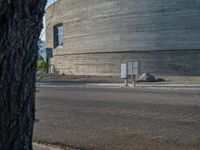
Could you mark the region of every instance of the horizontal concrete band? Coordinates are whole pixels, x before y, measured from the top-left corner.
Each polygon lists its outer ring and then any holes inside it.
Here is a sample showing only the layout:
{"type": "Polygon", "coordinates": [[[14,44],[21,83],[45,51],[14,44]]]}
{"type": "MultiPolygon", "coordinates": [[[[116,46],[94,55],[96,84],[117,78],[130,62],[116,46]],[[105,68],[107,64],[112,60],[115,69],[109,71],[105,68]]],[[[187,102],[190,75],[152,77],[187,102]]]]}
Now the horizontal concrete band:
{"type": "Polygon", "coordinates": [[[197,51],[197,54],[200,50],[200,49],[189,49],[173,50],[140,50],[136,51],[138,50],[130,51],[116,51],[108,52],[110,51],[105,52],[107,51],[103,52],[93,52],[77,53],[65,53],[65,51],[63,48],[63,54],[54,54],[54,56],[58,56],[73,55],[81,55],[88,54],[86,55],[95,54],[105,54],[120,53],[134,53],[138,52],[136,53],[152,52],[157,52],[159,53],[161,51],[166,52],[171,51],[175,52],[186,51],[192,51],[190,50],[194,51],[197,51]]]}

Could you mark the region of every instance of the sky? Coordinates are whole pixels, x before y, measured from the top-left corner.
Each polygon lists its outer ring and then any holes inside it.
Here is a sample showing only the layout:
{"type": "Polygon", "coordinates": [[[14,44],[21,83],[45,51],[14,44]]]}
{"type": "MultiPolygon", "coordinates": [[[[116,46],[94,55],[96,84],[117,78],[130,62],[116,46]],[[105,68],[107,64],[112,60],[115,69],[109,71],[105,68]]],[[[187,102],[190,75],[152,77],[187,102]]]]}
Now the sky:
{"type": "Polygon", "coordinates": [[[48,3],[50,3],[54,0],[48,0],[48,3]]]}
{"type": "MultiPolygon", "coordinates": [[[[45,40],[45,37],[44,28],[41,33],[40,38],[43,40],[45,40]]],[[[44,51],[43,52],[39,52],[40,54],[41,55],[42,55],[45,59],[46,55],[44,51]]],[[[48,0],[47,6],[53,2],[56,0],[48,0]]]]}
{"type": "MultiPolygon", "coordinates": [[[[45,40],[45,33],[42,32],[44,32],[44,28],[41,33],[40,39],[41,38],[43,40],[45,40]]],[[[53,2],[57,0],[48,0],[47,6],[53,2]]]]}
{"type": "Polygon", "coordinates": [[[54,1],[55,0],[48,0],[48,5],[54,1]]]}

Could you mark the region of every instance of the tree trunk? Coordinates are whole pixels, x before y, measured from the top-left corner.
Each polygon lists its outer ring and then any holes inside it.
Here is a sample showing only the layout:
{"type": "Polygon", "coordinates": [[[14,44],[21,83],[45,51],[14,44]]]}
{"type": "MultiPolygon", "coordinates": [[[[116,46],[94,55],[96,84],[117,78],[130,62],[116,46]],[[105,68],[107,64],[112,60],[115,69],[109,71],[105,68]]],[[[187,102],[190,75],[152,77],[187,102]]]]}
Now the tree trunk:
{"type": "Polygon", "coordinates": [[[0,150],[32,150],[32,137],[34,120],[35,104],[35,81],[36,65],[37,55],[38,49],[37,44],[42,27],[42,20],[46,3],[46,0],[0,0],[0,150]]]}

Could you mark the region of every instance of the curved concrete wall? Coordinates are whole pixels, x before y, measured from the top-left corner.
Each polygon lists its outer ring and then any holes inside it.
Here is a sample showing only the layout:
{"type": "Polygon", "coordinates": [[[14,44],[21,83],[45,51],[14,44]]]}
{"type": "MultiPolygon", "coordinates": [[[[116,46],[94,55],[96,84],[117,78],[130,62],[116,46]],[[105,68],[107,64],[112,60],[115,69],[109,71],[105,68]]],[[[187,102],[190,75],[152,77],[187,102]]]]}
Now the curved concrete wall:
{"type": "Polygon", "coordinates": [[[51,61],[61,73],[72,74],[89,74],[102,75],[119,74],[119,64],[131,60],[141,60],[144,72],[148,71],[160,74],[180,74],[185,75],[189,72],[189,75],[200,75],[199,69],[193,70],[195,68],[199,68],[200,64],[200,1],[196,0],[124,0],[59,0],[47,8],[46,21],[48,26],[46,34],[48,47],[53,47],[53,26],[60,23],[63,23],[64,29],[64,46],[54,49],[54,57],[51,61]],[[161,70],[167,66],[166,70],[161,70]],[[173,68],[178,68],[178,72],[177,70],[173,68]],[[93,60],[90,58],[96,58],[93,60]]]}

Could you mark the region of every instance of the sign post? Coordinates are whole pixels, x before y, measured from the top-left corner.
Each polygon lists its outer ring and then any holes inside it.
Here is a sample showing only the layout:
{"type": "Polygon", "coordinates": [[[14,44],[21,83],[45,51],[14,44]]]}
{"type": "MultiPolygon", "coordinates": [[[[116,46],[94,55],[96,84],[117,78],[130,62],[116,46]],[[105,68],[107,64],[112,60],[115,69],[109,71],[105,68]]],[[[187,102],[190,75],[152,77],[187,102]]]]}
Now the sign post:
{"type": "Polygon", "coordinates": [[[121,64],[121,78],[125,79],[124,80],[125,86],[128,86],[128,78],[127,74],[128,76],[127,64],[121,64]]]}
{"type": "Polygon", "coordinates": [[[51,58],[53,57],[53,49],[51,48],[46,48],[46,55],[47,69],[47,73],[49,73],[50,59],[51,58]]]}
{"type": "Polygon", "coordinates": [[[128,71],[128,75],[131,76],[133,87],[137,86],[136,85],[137,76],[141,73],[140,62],[141,61],[129,61],[128,63],[127,61],[128,71]]]}

